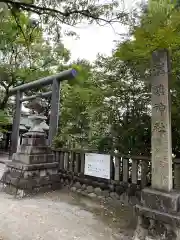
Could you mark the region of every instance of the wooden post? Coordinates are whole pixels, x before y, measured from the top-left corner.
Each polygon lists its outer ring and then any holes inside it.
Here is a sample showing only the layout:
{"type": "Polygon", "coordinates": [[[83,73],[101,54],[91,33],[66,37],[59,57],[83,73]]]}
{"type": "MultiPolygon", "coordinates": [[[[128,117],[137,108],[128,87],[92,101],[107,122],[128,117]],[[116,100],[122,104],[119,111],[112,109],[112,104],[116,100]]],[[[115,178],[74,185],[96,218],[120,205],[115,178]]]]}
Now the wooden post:
{"type": "Polygon", "coordinates": [[[81,157],[81,173],[85,174],[84,173],[85,161],[85,153],[83,152],[82,151],[80,155],[81,157]]]}
{"type": "Polygon", "coordinates": [[[64,152],[62,150],[60,153],[60,162],[59,166],[60,164],[60,169],[62,169],[63,171],[64,167],[64,152]]]}
{"type": "Polygon", "coordinates": [[[79,153],[75,153],[75,166],[74,171],[75,173],[79,173],[80,165],[80,154],[79,153]]]}
{"type": "Polygon", "coordinates": [[[123,182],[128,182],[129,178],[129,159],[125,158],[123,158],[123,182]]]}
{"type": "Polygon", "coordinates": [[[118,181],[120,180],[120,161],[119,157],[116,156],[115,159],[115,180],[118,181]]]}
{"type": "Polygon", "coordinates": [[[73,166],[74,158],[74,154],[71,150],[70,155],[69,171],[72,172],[73,172],[73,166]]]}
{"type": "Polygon", "coordinates": [[[69,152],[65,152],[64,155],[64,169],[67,170],[68,170],[69,160],[69,152]]]}
{"type": "Polygon", "coordinates": [[[131,175],[132,179],[132,183],[134,184],[137,184],[138,178],[138,160],[134,159],[132,159],[132,177],[131,175]]]}
{"type": "Polygon", "coordinates": [[[141,187],[143,188],[147,186],[147,181],[148,167],[149,162],[146,160],[142,160],[141,163],[141,187]]]}

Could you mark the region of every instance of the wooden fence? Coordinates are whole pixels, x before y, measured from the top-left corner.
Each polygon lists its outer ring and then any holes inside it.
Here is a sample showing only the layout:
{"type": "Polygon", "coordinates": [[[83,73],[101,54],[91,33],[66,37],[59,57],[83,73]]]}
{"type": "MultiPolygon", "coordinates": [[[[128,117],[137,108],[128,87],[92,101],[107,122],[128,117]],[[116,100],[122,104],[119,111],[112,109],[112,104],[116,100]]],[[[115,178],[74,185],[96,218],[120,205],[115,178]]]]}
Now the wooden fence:
{"type": "MultiPolygon", "coordinates": [[[[113,154],[112,156],[111,154],[110,174],[111,178],[110,181],[113,180],[113,181],[131,183],[141,185],[142,189],[143,188],[148,185],[150,185],[151,180],[151,172],[150,157],[140,156],[125,156],[118,154],[113,154]]],[[[85,155],[88,151],[77,150],[59,149],[55,149],[57,150],[53,150],[55,155],[56,161],[60,162],[59,163],[59,169],[65,171],[69,172],[67,173],[72,173],[78,176],[82,176],[82,178],[84,174],[85,160],[85,155]]]]}
{"type": "MultiPolygon", "coordinates": [[[[111,174],[110,173],[111,178],[110,181],[113,180],[113,181],[129,183],[140,185],[141,188],[151,185],[151,156],[145,157],[147,156],[127,156],[119,154],[112,154],[111,157],[111,170],[110,168],[111,174]]],[[[53,150],[56,159],[59,163],[59,171],[63,170],[78,176],[84,176],[85,158],[85,153],[88,153],[88,151],[63,149],[57,149],[53,150]]],[[[174,188],[180,189],[180,159],[173,159],[173,178],[174,188]]]]}

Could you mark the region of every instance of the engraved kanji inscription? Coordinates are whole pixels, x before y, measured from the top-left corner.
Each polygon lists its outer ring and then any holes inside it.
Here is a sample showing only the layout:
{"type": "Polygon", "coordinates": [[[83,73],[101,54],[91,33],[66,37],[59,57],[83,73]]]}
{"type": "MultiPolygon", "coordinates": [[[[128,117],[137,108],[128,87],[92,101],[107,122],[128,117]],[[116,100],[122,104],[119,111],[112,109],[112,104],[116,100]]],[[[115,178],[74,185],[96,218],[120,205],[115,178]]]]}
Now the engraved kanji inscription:
{"type": "Polygon", "coordinates": [[[158,96],[165,95],[165,90],[164,85],[160,84],[158,85],[153,87],[152,90],[153,94],[157,95],[158,96]]]}
{"type": "Polygon", "coordinates": [[[166,107],[166,105],[165,105],[161,102],[158,104],[156,104],[152,107],[156,109],[156,111],[161,113],[161,117],[162,116],[164,111],[165,111],[166,107]]]}
{"type": "Polygon", "coordinates": [[[156,122],[153,127],[153,131],[161,133],[165,133],[166,132],[166,128],[163,122],[156,122]]]}
{"type": "Polygon", "coordinates": [[[165,63],[163,61],[159,61],[159,58],[157,62],[156,60],[156,65],[152,68],[151,73],[151,75],[155,76],[164,75],[166,72],[167,74],[167,71],[165,63]]]}

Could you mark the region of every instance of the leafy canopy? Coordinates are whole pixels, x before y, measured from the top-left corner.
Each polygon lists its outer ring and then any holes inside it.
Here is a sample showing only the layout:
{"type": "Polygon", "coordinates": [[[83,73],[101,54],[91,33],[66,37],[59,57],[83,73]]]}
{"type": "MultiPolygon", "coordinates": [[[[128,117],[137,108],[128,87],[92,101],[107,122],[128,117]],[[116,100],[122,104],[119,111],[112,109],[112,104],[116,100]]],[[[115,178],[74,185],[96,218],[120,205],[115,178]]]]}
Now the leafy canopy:
{"type": "MultiPolygon", "coordinates": [[[[101,25],[104,24],[110,24],[114,22],[125,21],[127,20],[127,14],[122,10],[118,8],[118,1],[114,0],[110,1],[104,1],[92,0],[63,0],[59,1],[49,0],[25,0],[21,1],[11,0],[1,0],[0,2],[3,10],[9,9],[12,15],[17,19],[18,19],[19,12],[25,12],[31,15],[35,15],[39,23],[42,24],[47,34],[53,34],[57,38],[62,35],[61,28],[63,23],[68,26],[73,26],[80,23],[83,21],[90,24],[94,22],[101,25]]],[[[75,33],[66,29],[65,33],[71,35],[75,33]]]]}
{"type": "Polygon", "coordinates": [[[17,26],[17,19],[12,16],[7,14],[6,16],[0,19],[0,77],[0,86],[1,92],[0,109],[4,109],[6,107],[9,97],[9,91],[10,87],[13,87],[26,82],[32,81],[44,76],[50,75],[56,72],[59,68],[63,69],[64,65],[66,64],[70,57],[70,52],[66,49],[61,41],[55,42],[52,44],[50,40],[45,38],[43,33],[43,29],[36,25],[36,26],[31,25],[29,16],[22,12],[17,16],[19,16],[18,21],[20,29],[17,26]]]}

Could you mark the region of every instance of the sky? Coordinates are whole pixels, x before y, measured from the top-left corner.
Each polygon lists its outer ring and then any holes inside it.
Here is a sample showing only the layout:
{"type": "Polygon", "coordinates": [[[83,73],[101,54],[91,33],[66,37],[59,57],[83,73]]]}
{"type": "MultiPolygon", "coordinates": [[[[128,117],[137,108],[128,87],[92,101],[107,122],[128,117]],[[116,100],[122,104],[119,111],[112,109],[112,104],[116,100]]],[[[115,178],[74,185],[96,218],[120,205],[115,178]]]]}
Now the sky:
{"type": "MultiPolygon", "coordinates": [[[[103,54],[107,56],[111,55],[112,51],[115,47],[115,41],[118,41],[123,40],[123,37],[118,34],[122,34],[127,33],[127,27],[124,26],[119,24],[113,25],[113,29],[110,25],[103,26],[99,26],[96,24],[93,24],[89,25],[82,25],[78,27],[73,27],[73,28],[65,26],[61,27],[65,30],[69,29],[75,31],[78,35],[78,40],[73,37],[69,36],[70,37],[67,36],[63,38],[63,42],[66,48],[70,50],[71,54],[71,61],[78,59],[86,59],[92,62],[95,60],[98,53],[103,54]]],[[[124,4],[122,6],[123,9],[127,9],[130,10],[130,9],[135,7],[137,3],[144,1],[145,0],[124,0],[124,4]]],[[[22,107],[23,111],[27,111],[27,110],[24,106],[22,107]]],[[[107,0],[100,0],[102,3],[102,1],[106,1],[107,3],[107,0]]],[[[118,0],[122,3],[123,0],[118,0]]]]}
{"type": "MultiPolygon", "coordinates": [[[[109,56],[112,52],[113,48],[115,48],[115,41],[118,40],[123,40],[122,36],[118,35],[118,33],[122,34],[127,33],[127,27],[124,26],[119,24],[113,25],[113,29],[110,25],[104,26],[99,26],[95,24],[91,25],[86,25],[74,28],[69,28],[76,32],[79,36],[79,39],[75,40],[75,38],[71,37],[64,37],[63,41],[66,48],[68,48],[71,52],[71,60],[75,60],[79,58],[81,59],[84,58],[90,61],[94,61],[95,60],[98,53],[104,54],[109,56]]],[[[139,3],[143,1],[141,0],[124,0],[124,3],[121,3],[122,8],[131,10],[130,9],[135,7],[137,3],[139,3]]]]}
{"type": "MultiPolygon", "coordinates": [[[[71,53],[71,60],[75,60],[78,58],[82,59],[84,58],[90,61],[94,61],[96,59],[96,55],[99,53],[107,55],[111,54],[112,50],[115,46],[115,40],[119,40],[120,37],[115,33],[111,26],[102,27],[95,25],[93,25],[83,28],[75,30],[79,36],[79,39],[75,40],[74,38],[70,37],[65,37],[63,42],[64,42],[65,47],[69,49],[71,53]]],[[[125,32],[125,27],[122,26],[122,32],[125,32]]]]}

